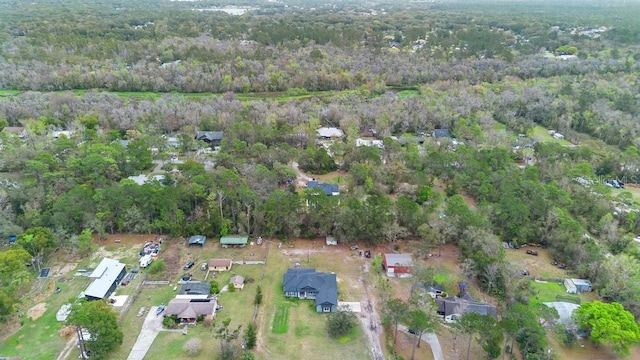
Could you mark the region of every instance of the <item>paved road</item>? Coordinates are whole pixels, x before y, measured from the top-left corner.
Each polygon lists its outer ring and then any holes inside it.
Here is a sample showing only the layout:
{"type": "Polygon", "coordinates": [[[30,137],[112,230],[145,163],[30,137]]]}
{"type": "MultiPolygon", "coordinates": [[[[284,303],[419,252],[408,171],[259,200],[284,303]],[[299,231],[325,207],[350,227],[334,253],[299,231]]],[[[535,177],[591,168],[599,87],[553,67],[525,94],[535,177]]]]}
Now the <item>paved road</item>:
{"type": "Polygon", "coordinates": [[[145,319],[140,333],[127,359],[128,360],[143,360],[147,352],[150,348],[157,335],[162,329],[162,321],[164,317],[156,315],[157,306],[150,307],[150,309],[145,319]]]}
{"type": "MultiPolygon", "coordinates": [[[[422,333],[421,340],[429,344],[431,348],[433,356],[435,360],[445,360],[442,350],[441,346],[437,337],[435,333],[422,333]]],[[[408,328],[403,325],[398,325],[398,329],[403,332],[408,334],[408,328]]]]}

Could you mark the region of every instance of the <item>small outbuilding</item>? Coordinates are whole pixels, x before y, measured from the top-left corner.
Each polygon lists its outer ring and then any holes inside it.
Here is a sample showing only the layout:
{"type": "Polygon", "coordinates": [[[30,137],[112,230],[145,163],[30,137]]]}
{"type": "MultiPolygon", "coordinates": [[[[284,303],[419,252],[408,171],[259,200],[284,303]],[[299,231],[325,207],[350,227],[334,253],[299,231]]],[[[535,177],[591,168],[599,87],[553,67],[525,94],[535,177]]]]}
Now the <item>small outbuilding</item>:
{"type": "Polygon", "coordinates": [[[188,245],[191,246],[196,245],[200,246],[204,246],[208,237],[201,235],[194,235],[196,236],[191,236],[188,240],[188,245]]]}
{"type": "Polygon", "coordinates": [[[413,260],[412,255],[407,253],[401,254],[392,253],[388,253],[383,255],[383,260],[382,267],[387,273],[388,277],[394,277],[397,275],[406,275],[411,273],[411,269],[413,266],[413,260]]]}
{"type": "Polygon", "coordinates": [[[230,285],[239,290],[243,289],[244,285],[245,279],[243,276],[237,275],[235,276],[233,276],[230,280],[230,285]]]}
{"type": "Polygon", "coordinates": [[[232,246],[241,247],[245,247],[247,244],[248,240],[248,236],[245,236],[236,235],[232,236],[224,236],[220,238],[220,244],[225,248],[232,246]]]}
{"type": "Polygon", "coordinates": [[[567,293],[574,294],[585,292],[589,292],[593,290],[592,285],[590,281],[585,279],[565,279],[564,283],[566,290],[567,288],[567,293]]]}
{"type": "Polygon", "coordinates": [[[230,259],[210,259],[208,263],[208,267],[210,271],[228,271],[231,269],[232,265],[232,260],[230,259]]]}

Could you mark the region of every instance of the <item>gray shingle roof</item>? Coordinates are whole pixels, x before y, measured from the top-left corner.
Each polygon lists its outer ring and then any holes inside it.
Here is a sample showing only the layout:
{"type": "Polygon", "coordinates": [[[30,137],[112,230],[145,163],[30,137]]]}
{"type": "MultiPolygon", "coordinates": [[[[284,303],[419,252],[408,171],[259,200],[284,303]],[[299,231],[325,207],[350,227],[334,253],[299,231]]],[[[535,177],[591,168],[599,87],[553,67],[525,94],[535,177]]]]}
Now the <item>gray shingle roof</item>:
{"type": "Polygon", "coordinates": [[[181,295],[209,295],[211,288],[211,284],[205,282],[197,281],[189,281],[182,284],[179,293],[181,295]]]}
{"type": "Polygon", "coordinates": [[[322,183],[317,182],[319,181],[313,180],[308,182],[307,187],[311,189],[318,188],[316,189],[321,189],[326,195],[330,196],[335,193],[339,193],[339,188],[338,184],[322,183]]]}
{"type": "Polygon", "coordinates": [[[331,274],[318,272],[314,269],[306,268],[291,268],[284,274],[283,281],[283,287],[285,292],[297,292],[303,289],[312,289],[317,291],[316,298],[316,305],[327,304],[337,305],[337,278],[335,274],[331,274]]]}

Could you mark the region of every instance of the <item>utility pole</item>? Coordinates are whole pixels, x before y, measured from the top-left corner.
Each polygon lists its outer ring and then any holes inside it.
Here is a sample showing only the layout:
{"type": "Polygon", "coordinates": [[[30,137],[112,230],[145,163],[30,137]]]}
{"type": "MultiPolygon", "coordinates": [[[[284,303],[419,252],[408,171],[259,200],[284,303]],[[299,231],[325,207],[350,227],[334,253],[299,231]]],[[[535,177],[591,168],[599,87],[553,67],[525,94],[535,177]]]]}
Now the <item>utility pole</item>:
{"type": "Polygon", "coordinates": [[[82,329],[80,325],[76,325],[76,330],[78,338],[78,344],[80,351],[80,358],[84,360],[88,360],[85,344],[83,337],[82,329]]]}

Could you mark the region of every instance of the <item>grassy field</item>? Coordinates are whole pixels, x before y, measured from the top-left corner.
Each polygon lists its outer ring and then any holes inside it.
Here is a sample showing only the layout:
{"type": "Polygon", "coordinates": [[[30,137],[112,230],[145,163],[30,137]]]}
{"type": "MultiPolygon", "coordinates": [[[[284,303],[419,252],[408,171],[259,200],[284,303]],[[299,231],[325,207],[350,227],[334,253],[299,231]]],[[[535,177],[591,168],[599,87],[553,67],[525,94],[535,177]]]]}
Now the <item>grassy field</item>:
{"type": "Polygon", "coordinates": [[[574,295],[566,293],[566,288],[562,285],[556,282],[551,282],[543,283],[532,281],[531,283],[531,287],[534,291],[535,295],[530,298],[530,304],[541,304],[546,302],[567,301],[566,299],[573,299],[577,301],[581,300],[579,295],[574,295]],[[558,297],[562,298],[560,301],[558,297]]]}
{"type": "Polygon", "coordinates": [[[89,283],[89,279],[85,277],[69,277],[63,282],[56,281],[56,279],[50,279],[45,292],[42,297],[42,301],[37,301],[46,304],[46,311],[39,318],[32,320],[26,316],[25,310],[25,316],[20,319],[23,324],[21,329],[6,340],[0,347],[0,353],[4,356],[19,356],[24,360],[48,360],[55,359],[56,354],[61,351],[66,342],[58,333],[63,323],[56,321],[56,313],[63,304],[70,302],[70,299],[74,300],[77,296],[89,283]],[[58,294],[53,294],[54,287],[59,287],[62,291],[58,294]]]}
{"type": "Polygon", "coordinates": [[[568,276],[566,270],[563,270],[551,264],[553,260],[549,254],[547,249],[537,248],[531,248],[526,247],[519,249],[505,249],[506,260],[514,264],[517,264],[527,271],[533,276],[544,279],[549,278],[564,278],[568,276]],[[527,249],[534,249],[538,252],[538,256],[533,256],[525,253],[527,249]]]}
{"type": "Polygon", "coordinates": [[[539,126],[535,126],[531,131],[529,135],[534,138],[538,141],[543,142],[555,142],[562,145],[571,145],[571,142],[564,139],[557,139],[552,136],[548,134],[548,130],[543,127],[539,126]]]}
{"type": "MultiPolygon", "coordinates": [[[[348,94],[355,90],[348,90],[340,91],[332,90],[330,91],[321,91],[307,92],[300,94],[292,94],[285,92],[249,93],[234,93],[235,98],[242,102],[248,102],[252,101],[273,99],[282,102],[312,98],[312,97],[325,98],[343,94],[348,94]]],[[[80,89],[72,90],[54,91],[48,93],[72,93],[78,96],[82,96],[87,93],[92,91],[103,92],[116,95],[125,98],[135,98],[147,100],[156,100],[167,94],[193,99],[201,99],[224,95],[225,94],[205,93],[189,93],[169,92],[165,93],[159,92],[124,92],[110,91],[99,89],[92,90],[80,89]]],[[[25,91],[15,90],[0,90],[0,97],[16,96],[21,94],[25,91]]]]}

